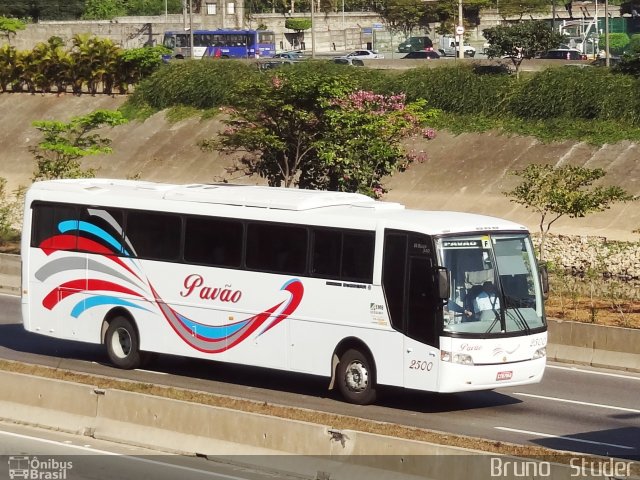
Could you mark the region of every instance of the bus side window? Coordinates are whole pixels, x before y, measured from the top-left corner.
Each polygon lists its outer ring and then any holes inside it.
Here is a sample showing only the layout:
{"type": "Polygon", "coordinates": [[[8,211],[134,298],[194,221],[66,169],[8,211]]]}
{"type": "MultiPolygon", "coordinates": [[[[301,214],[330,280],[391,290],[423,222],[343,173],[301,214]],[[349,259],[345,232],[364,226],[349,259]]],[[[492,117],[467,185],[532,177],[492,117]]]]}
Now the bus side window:
{"type": "Polygon", "coordinates": [[[241,264],[243,237],[243,223],[238,221],[211,218],[187,217],[185,227],[184,260],[191,263],[232,268],[239,268],[241,264]]]}
{"type": "Polygon", "coordinates": [[[340,274],[340,264],[342,245],[342,233],[338,230],[319,229],[313,231],[312,264],[312,274],[315,276],[333,278],[338,278],[340,274]]]}
{"type": "Polygon", "coordinates": [[[246,258],[246,268],[260,271],[300,275],[306,273],[307,243],[307,228],[284,225],[261,224],[257,223],[253,224],[249,223],[247,231],[246,258]]]}
{"type": "MultiPolygon", "coordinates": [[[[79,236],[103,244],[117,255],[124,254],[128,256],[135,255],[130,246],[125,243],[123,227],[124,225],[124,213],[120,210],[108,208],[81,207],[80,214],[81,228],[79,232],[79,236]]],[[[79,245],[79,250],[82,250],[82,245],[79,245]]]]}
{"type": "Polygon", "coordinates": [[[126,236],[135,250],[138,258],[173,261],[178,260],[180,248],[181,234],[181,218],[177,215],[142,212],[128,212],[126,220],[126,236]]]}
{"type": "Polygon", "coordinates": [[[42,243],[46,241],[49,248],[64,250],[76,250],[78,218],[78,212],[75,207],[60,205],[41,205],[39,204],[33,207],[33,212],[31,244],[32,247],[39,247],[42,243]],[[72,241],[71,237],[75,237],[72,241]]]}
{"type": "Polygon", "coordinates": [[[373,234],[357,234],[345,233],[343,238],[342,265],[341,276],[343,279],[367,283],[371,283],[373,275],[374,247],[375,238],[373,234]]]}

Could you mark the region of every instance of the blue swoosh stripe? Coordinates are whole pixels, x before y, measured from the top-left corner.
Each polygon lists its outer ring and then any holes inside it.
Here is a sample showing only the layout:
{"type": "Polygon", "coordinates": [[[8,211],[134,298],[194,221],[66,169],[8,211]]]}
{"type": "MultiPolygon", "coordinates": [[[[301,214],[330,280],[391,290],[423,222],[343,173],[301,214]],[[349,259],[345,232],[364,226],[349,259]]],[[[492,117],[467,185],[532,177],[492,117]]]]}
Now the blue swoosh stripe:
{"type": "Polygon", "coordinates": [[[136,304],[117,297],[104,295],[102,296],[91,296],[77,303],[73,308],[71,312],[71,317],[78,318],[80,314],[89,309],[97,306],[106,305],[113,305],[126,306],[141,309],[149,312],[149,310],[136,304]]]}
{"type": "Polygon", "coordinates": [[[117,241],[114,237],[99,227],[88,222],[72,220],[64,221],[59,223],[58,228],[61,233],[65,233],[69,231],[80,230],[96,236],[100,238],[116,249],[117,252],[123,252],[125,255],[130,256],[129,252],[125,249],[121,243],[117,241]]]}
{"type": "Polygon", "coordinates": [[[245,326],[250,320],[246,320],[232,325],[214,326],[207,326],[194,322],[179,314],[177,314],[181,321],[189,328],[200,336],[210,339],[219,340],[232,335],[245,326]]]}

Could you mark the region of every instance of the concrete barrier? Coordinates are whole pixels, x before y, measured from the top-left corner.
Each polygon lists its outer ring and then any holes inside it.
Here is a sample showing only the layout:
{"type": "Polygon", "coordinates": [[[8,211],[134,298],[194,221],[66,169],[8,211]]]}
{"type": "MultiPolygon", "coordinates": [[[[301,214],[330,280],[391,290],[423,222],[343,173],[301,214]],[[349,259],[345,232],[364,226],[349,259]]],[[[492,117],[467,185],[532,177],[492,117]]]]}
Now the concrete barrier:
{"type": "Polygon", "coordinates": [[[549,333],[547,355],[549,360],[588,365],[596,367],[612,368],[640,372],[640,329],[604,326],[579,322],[562,321],[550,319],[549,324],[549,333]]]}
{"type": "Polygon", "coordinates": [[[0,292],[11,294],[20,294],[21,267],[20,255],[8,254],[0,254],[0,292]]]}
{"type": "MultiPolygon", "coordinates": [[[[86,435],[91,437],[184,454],[196,454],[220,461],[252,463],[262,469],[267,468],[311,478],[310,473],[315,473],[317,478],[354,478],[352,467],[361,467],[368,471],[387,472],[377,476],[367,475],[366,479],[388,478],[391,471],[396,479],[400,475],[413,475],[430,479],[464,478],[468,480],[483,480],[490,477],[495,462],[503,465],[519,463],[518,470],[501,470],[500,478],[520,478],[523,468],[534,469],[534,461],[412,440],[378,435],[350,430],[336,431],[327,426],[169,399],[111,389],[104,390],[91,386],[9,372],[0,371],[0,418],[86,435]]],[[[553,478],[561,480],[574,478],[574,472],[569,465],[549,463],[544,466],[553,478]]]]}
{"type": "Polygon", "coordinates": [[[97,397],[94,387],[90,386],[14,373],[0,371],[0,418],[57,429],[61,429],[75,433],[86,433],[85,429],[91,426],[97,414],[97,397]]]}

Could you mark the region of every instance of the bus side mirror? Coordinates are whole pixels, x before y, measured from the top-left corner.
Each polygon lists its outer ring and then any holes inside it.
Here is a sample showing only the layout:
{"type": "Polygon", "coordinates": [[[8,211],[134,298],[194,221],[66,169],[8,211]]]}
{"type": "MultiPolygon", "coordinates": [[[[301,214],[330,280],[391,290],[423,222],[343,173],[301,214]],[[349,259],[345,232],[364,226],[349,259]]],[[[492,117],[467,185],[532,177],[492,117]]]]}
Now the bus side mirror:
{"type": "Polygon", "coordinates": [[[541,281],[543,297],[546,301],[549,295],[549,287],[548,270],[547,265],[540,265],[539,268],[540,281],[541,281]]]}
{"type": "Polygon", "coordinates": [[[436,282],[438,290],[438,295],[441,300],[448,300],[450,296],[450,277],[449,272],[446,268],[442,267],[438,267],[436,277],[436,282]]]}

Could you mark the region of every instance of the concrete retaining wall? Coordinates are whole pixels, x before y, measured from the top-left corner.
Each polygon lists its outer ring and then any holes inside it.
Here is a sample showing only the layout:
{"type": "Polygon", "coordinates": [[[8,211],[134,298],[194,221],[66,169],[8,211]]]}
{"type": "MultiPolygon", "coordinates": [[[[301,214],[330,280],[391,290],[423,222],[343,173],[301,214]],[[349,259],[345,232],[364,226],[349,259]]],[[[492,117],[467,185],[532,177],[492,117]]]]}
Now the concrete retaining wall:
{"type": "MultiPolygon", "coordinates": [[[[499,458],[508,461],[509,457],[452,447],[349,430],[335,431],[328,426],[297,421],[109,389],[103,390],[90,386],[8,372],[0,371],[0,418],[110,440],[185,454],[197,454],[218,460],[250,459],[261,466],[314,478],[320,468],[332,478],[355,478],[344,474],[346,464],[393,472],[397,474],[418,475],[422,478],[440,479],[463,478],[470,480],[483,480],[489,477],[492,459],[499,458]]],[[[550,464],[551,479],[570,479],[572,470],[565,465],[550,464]]],[[[510,474],[500,478],[516,478],[510,474]]]]}

